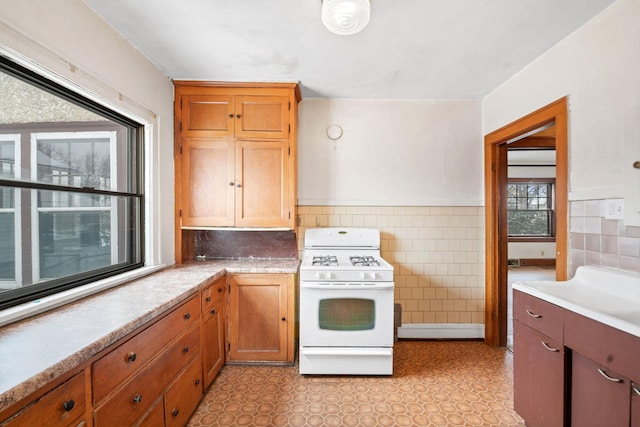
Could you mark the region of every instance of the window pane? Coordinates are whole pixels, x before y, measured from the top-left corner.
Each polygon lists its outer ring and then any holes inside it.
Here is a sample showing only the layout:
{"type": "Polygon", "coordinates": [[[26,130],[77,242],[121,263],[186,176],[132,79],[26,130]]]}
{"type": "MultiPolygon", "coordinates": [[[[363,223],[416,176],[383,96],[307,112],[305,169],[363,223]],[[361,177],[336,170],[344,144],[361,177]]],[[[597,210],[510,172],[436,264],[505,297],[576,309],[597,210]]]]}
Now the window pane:
{"type": "Polygon", "coordinates": [[[524,210],[510,210],[508,213],[508,234],[514,236],[550,236],[550,211],[544,210],[534,210],[530,211],[524,210]]]}
{"type": "Polygon", "coordinates": [[[6,281],[15,282],[15,272],[16,268],[15,263],[15,216],[13,212],[4,212],[0,211],[0,236],[3,236],[0,239],[0,289],[3,289],[2,281],[6,281]]]}
{"type": "Polygon", "coordinates": [[[95,196],[64,192],[38,191],[38,199],[47,201],[56,200],[72,201],[79,195],[81,203],[71,206],[49,203],[38,206],[38,241],[39,251],[38,255],[39,281],[74,275],[123,263],[135,263],[141,261],[136,249],[139,245],[135,231],[139,225],[136,221],[130,224],[130,220],[139,218],[140,210],[138,199],[133,197],[95,196]]]}
{"type": "Polygon", "coordinates": [[[61,134],[60,140],[50,139],[37,139],[37,181],[66,186],[95,188],[101,190],[111,190],[111,168],[112,164],[110,154],[111,140],[106,137],[67,139],[61,134]]]}

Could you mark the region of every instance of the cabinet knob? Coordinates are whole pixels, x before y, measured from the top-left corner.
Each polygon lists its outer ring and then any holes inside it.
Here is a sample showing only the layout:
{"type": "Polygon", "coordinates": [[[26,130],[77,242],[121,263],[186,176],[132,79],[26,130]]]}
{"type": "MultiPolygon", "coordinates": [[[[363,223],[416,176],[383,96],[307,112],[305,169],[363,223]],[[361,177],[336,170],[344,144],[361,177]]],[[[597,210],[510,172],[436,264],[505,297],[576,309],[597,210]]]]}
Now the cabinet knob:
{"type": "Polygon", "coordinates": [[[72,410],[74,408],[75,404],[74,400],[72,399],[63,403],[63,407],[64,411],[68,412],[72,410]]]}
{"type": "Polygon", "coordinates": [[[200,385],[200,379],[196,379],[195,382],[196,387],[198,385],[200,385]]]}
{"type": "Polygon", "coordinates": [[[230,115],[229,113],[229,118],[233,118],[234,116],[235,115],[231,113],[230,115]]]}
{"type": "Polygon", "coordinates": [[[138,355],[134,352],[129,352],[126,357],[126,361],[130,362],[134,362],[136,360],[137,356],[138,355]]]}
{"type": "Polygon", "coordinates": [[[282,321],[286,321],[286,317],[283,316],[281,319],[282,321]]]}
{"type": "Polygon", "coordinates": [[[640,161],[636,161],[633,163],[633,167],[636,169],[640,169],[640,161]]]}
{"type": "Polygon", "coordinates": [[[184,319],[186,319],[186,320],[190,319],[191,316],[190,313],[185,313],[184,315],[184,319]]]}
{"type": "Polygon", "coordinates": [[[215,313],[215,309],[211,309],[210,312],[213,316],[215,313]]]}
{"type": "Polygon", "coordinates": [[[235,186],[238,188],[241,188],[242,186],[243,185],[239,183],[235,186]]]}
{"type": "Polygon", "coordinates": [[[189,346],[185,346],[183,350],[184,353],[188,353],[189,351],[189,346]]]}
{"type": "Polygon", "coordinates": [[[172,411],[172,415],[173,417],[177,417],[179,413],[179,410],[174,408],[172,411]]]}
{"type": "Polygon", "coordinates": [[[218,288],[218,293],[222,293],[223,292],[223,288],[218,288]]]}
{"type": "Polygon", "coordinates": [[[133,403],[140,403],[142,400],[142,396],[141,394],[137,394],[132,398],[133,403]]]}
{"type": "Polygon", "coordinates": [[[229,182],[229,186],[233,186],[236,184],[233,182],[229,182]]]}
{"type": "Polygon", "coordinates": [[[206,302],[210,302],[211,301],[211,297],[209,296],[206,297],[206,302]]]}
{"type": "Polygon", "coordinates": [[[241,118],[241,115],[240,114],[236,114],[236,118],[239,119],[241,118]]]}

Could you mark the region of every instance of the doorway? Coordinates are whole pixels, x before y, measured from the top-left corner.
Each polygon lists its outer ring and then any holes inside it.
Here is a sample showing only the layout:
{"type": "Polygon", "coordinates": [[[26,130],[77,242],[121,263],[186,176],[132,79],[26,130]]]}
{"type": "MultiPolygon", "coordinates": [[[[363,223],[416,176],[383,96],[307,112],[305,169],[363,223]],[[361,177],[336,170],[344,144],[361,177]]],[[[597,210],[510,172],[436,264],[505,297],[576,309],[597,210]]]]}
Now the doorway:
{"type": "Polygon", "coordinates": [[[567,264],[568,174],[567,101],[565,97],[485,136],[485,269],[485,343],[494,346],[507,346],[508,280],[508,224],[507,207],[508,157],[509,145],[554,124],[555,131],[554,140],[556,159],[555,198],[555,233],[556,237],[555,280],[566,280],[567,272],[567,264]]]}

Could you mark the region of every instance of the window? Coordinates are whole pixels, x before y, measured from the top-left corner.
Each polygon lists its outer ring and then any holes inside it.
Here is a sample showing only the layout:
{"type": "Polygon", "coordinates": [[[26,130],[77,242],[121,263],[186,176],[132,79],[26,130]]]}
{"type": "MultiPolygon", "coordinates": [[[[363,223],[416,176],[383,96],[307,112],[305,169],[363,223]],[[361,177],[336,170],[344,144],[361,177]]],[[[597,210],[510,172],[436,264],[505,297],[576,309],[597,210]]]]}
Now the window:
{"type": "Polygon", "coordinates": [[[0,56],[0,88],[3,94],[0,104],[0,309],[18,304],[142,266],[143,254],[143,198],[142,125],[38,75],[0,56]]]}
{"type": "Polygon", "coordinates": [[[507,198],[508,232],[510,238],[518,237],[533,238],[552,238],[554,234],[553,188],[555,184],[550,180],[545,181],[537,180],[524,180],[525,182],[518,180],[510,180],[506,188],[507,198]]]}

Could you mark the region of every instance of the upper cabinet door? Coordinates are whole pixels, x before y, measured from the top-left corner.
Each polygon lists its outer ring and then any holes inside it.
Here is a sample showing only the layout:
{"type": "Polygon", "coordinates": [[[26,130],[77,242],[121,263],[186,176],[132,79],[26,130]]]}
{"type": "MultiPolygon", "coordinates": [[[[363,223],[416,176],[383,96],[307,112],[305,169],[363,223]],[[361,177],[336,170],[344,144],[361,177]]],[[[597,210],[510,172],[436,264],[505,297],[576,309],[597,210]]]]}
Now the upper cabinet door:
{"type": "Polygon", "coordinates": [[[229,95],[183,95],[181,101],[182,116],[181,127],[181,132],[184,137],[234,137],[234,125],[237,119],[234,110],[234,97],[229,95]]]}
{"type": "Polygon", "coordinates": [[[235,116],[236,120],[235,129],[235,137],[239,139],[287,139],[289,136],[289,98],[286,96],[258,96],[238,95],[235,100],[235,116]]]}

